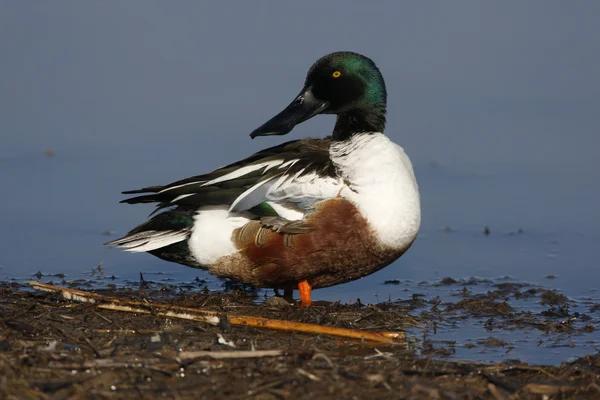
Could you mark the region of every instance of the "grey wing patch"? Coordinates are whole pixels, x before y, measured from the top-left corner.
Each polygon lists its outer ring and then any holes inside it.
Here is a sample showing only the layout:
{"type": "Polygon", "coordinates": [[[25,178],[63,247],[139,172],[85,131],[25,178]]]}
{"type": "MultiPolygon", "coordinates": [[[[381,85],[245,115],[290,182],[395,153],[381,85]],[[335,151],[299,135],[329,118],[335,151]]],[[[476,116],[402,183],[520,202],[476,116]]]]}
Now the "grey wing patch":
{"type": "Polygon", "coordinates": [[[261,217],[260,221],[261,225],[275,232],[285,234],[301,234],[310,232],[315,229],[309,224],[301,220],[297,220],[291,221],[282,217],[274,216],[261,217]]]}

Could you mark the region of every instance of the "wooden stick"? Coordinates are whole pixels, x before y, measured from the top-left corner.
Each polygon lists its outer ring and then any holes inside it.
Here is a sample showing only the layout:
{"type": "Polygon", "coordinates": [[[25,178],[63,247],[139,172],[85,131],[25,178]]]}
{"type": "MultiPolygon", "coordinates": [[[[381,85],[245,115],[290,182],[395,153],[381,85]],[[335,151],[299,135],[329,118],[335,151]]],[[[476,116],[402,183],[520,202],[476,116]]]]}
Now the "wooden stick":
{"type": "Polygon", "coordinates": [[[216,360],[225,359],[239,359],[271,357],[281,356],[286,353],[282,350],[258,350],[254,351],[196,351],[182,352],[178,353],[176,358],[181,361],[194,360],[200,358],[208,358],[216,360]]]}
{"type": "Polygon", "coordinates": [[[30,281],[29,285],[38,290],[61,293],[64,299],[95,304],[98,308],[118,311],[148,314],[154,314],[159,316],[204,322],[213,325],[218,325],[222,316],[226,317],[231,325],[249,326],[259,328],[317,334],[322,334],[391,344],[403,342],[405,338],[405,332],[372,332],[340,328],[281,320],[234,314],[226,314],[218,312],[187,307],[143,301],[117,298],[90,292],[67,288],[34,281],[30,281]]]}

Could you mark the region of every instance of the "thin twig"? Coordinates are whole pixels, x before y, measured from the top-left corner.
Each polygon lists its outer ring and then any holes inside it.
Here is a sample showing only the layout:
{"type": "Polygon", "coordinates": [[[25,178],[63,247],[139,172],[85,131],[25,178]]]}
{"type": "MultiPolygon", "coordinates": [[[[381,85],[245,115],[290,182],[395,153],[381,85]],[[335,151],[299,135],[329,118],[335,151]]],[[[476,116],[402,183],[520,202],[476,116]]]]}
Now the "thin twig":
{"type": "Polygon", "coordinates": [[[101,358],[102,358],[102,356],[101,354],[93,344],[87,337],[84,337],[84,340],[92,350],[96,356],[96,357],[101,358]]]}
{"type": "MultiPolygon", "coordinates": [[[[90,292],[56,286],[34,281],[29,281],[30,286],[43,291],[62,293],[64,299],[94,304],[97,308],[154,315],[165,317],[184,319],[208,323],[214,325],[218,325],[222,314],[218,312],[187,307],[126,299],[121,299],[90,292]]],[[[226,317],[231,325],[247,326],[261,328],[336,336],[392,344],[402,342],[405,338],[404,331],[392,336],[390,332],[380,333],[340,328],[281,320],[234,314],[226,314],[226,317]]]]}
{"type": "Polygon", "coordinates": [[[301,368],[298,368],[297,371],[299,374],[304,376],[314,381],[319,381],[322,379],[317,376],[313,374],[308,372],[301,368]]]}
{"type": "Polygon", "coordinates": [[[209,358],[217,360],[224,359],[240,359],[257,358],[283,356],[286,353],[282,350],[262,350],[260,351],[197,351],[181,352],[177,354],[178,361],[184,361],[202,358],[209,358]]]}

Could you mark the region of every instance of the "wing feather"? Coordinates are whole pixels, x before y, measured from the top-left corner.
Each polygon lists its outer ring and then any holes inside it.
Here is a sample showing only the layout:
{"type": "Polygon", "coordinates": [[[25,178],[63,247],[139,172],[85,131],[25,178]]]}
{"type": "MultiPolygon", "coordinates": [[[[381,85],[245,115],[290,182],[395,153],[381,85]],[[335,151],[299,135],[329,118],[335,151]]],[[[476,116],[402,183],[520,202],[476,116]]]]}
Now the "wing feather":
{"type": "Polygon", "coordinates": [[[264,202],[293,203],[303,209],[311,207],[316,201],[335,196],[337,188],[341,182],[329,157],[329,147],[332,139],[326,139],[307,139],[288,142],[259,152],[243,160],[218,169],[207,174],[192,177],[163,186],[153,186],[123,193],[141,195],[121,201],[130,204],[156,202],[158,209],[174,206],[185,206],[198,207],[208,205],[229,205],[231,213],[248,210],[264,202]]]}
{"type": "Polygon", "coordinates": [[[230,212],[241,212],[252,208],[262,203],[266,200],[266,196],[269,190],[274,183],[273,181],[279,176],[275,175],[263,180],[248,189],[234,200],[229,209],[230,212]]]}

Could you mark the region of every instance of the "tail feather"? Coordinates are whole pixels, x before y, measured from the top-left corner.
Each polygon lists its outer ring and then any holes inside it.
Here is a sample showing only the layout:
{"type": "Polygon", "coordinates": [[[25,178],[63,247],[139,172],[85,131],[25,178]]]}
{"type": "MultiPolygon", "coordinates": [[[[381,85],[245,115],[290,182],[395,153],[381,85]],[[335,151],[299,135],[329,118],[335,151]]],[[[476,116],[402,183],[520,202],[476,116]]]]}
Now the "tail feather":
{"type": "Polygon", "coordinates": [[[147,252],[171,245],[187,239],[190,235],[191,231],[188,229],[184,230],[168,230],[164,231],[150,230],[129,234],[123,237],[106,243],[106,245],[119,247],[125,251],[130,252],[147,252]]]}
{"type": "Polygon", "coordinates": [[[195,211],[191,208],[179,207],[179,208],[161,213],[134,228],[123,237],[110,241],[106,245],[119,247],[124,250],[130,252],[147,252],[162,248],[188,239],[190,237],[194,221],[193,216],[195,211]]]}

